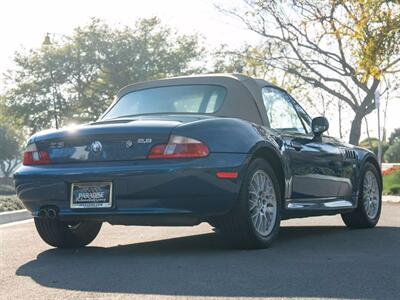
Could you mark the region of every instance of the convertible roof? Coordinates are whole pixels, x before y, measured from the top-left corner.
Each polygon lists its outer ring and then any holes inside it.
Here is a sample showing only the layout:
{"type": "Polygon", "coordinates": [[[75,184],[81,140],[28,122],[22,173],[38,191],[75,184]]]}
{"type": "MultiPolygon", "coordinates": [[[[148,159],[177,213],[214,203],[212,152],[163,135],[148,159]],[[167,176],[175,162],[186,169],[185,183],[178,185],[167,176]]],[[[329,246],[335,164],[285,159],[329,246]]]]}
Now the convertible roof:
{"type": "Polygon", "coordinates": [[[153,80],[140,82],[128,85],[123,88],[119,91],[118,96],[119,96],[128,92],[145,88],[160,86],[174,85],[177,83],[183,83],[188,84],[191,82],[195,84],[208,79],[211,80],[219,81],[222,79],[228,79],[241,82],[247,85],[248,81],[252,82],[258,85],[258,87],[262,87],[267,85],[272,86],[275,85],[260,78],[254,78],[246,75],[233,73],[216,73],[214,74],[205,74],[182,76],[172,77],[163,79],[153,80]]]}
{"type": "Polygon", "coordinates": [[[264,111],[261,88],[265,86],[272,86],[274,85],[262,79],[257,79],[247,76],[239,74],[205,74],[203,75],[196,75],[176,77],[158,80],[142,82],[129,85],[120,90],[117,97],[119,98],[127,93],[134,91],[151,88],[179,85],[204,84],[211,85],[219,85],[227,88],[227,95],[220,109],[214,115],[226,117],[232,117],[244,119],[261,125],[266,122],[259,112],[264,111]]]}

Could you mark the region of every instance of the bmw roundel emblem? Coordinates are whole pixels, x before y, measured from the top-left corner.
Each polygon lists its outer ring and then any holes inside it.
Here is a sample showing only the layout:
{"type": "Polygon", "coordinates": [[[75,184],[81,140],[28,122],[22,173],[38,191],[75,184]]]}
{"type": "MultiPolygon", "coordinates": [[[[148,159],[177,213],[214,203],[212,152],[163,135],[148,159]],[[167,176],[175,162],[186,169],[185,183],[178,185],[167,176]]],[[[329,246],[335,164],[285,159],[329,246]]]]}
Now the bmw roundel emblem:
{"type": "Polygon", "coordinates": [[[102,144],[98,141],[94,141],[93,143],[92,141],[91,147],[91,151],[95,153],[98,153],[102,151],[102,144]]]}
{"type": "Polygon", "coordinates": [[[133,141],[131,140],[127,140],[125,144],[126,148],[128,148],[128,149],[132,147],[133,145],[133,141]]]}

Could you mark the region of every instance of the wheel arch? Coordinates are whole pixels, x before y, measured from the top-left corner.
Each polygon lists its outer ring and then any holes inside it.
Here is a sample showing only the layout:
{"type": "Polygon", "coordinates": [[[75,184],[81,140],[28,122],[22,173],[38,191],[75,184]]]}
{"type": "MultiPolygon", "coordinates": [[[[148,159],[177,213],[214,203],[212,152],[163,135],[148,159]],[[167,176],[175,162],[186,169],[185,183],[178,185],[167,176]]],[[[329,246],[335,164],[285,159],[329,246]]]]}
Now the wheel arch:
{"type": "Polygon", "coordinates": [[[257,158],[261,158],[267,161],[271,166],[276,173],[276,174],[280,188],[280,191],[282,199],[282,204],[284,203],[285,193],[286,189],[285,170],[283,161],[280,152],[271,145],[270,147],[266,142],[261,145],[259,145],[252,149],[251,156],[251,161],[257,158]]]}
{"type": "Polygon", "coordinates": [[[379,180],[381,188],[383,189],[383,182],[381,169],[377,160],[373,155],[368,155],[364,158],[361,170],[363,169],[366,163],[372,163],[370,164],[374,165],[378,172],[379,176],[379,180]]]}

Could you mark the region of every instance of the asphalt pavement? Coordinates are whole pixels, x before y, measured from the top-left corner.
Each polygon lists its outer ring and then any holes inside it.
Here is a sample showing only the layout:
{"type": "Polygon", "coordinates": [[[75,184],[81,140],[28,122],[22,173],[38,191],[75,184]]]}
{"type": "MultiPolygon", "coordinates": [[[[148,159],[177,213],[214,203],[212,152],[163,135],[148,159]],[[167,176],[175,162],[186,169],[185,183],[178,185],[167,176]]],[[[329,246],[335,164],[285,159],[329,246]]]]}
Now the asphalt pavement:
{"type": "Polygon", "coordinates": [[[52,248],[43,243],[36,232],[32,220],[10,225],[0,225],[0,299],[172,299],[257,298],[323,298],[370,299],[400,299],[400,204],[386,203],[383,207],[381,220],[375,229],[349,230],[343,224],[339,216],[321,217],[283,221],[280,236],[271,248],[263,250],[232,250],[206,223],[195,227],[132,227],[104,225],[97,239],[86,248],[77,250],[61,250],[52,248]]]}

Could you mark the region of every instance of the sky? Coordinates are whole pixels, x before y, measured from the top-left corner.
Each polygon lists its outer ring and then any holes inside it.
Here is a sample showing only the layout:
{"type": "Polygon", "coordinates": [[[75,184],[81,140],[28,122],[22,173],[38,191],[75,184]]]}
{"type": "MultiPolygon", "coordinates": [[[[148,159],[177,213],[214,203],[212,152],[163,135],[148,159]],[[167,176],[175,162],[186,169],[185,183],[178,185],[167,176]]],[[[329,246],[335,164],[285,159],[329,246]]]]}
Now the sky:
{"type": "Polygon", "coordinates": [[[126,25],[133,25],[138,18],[144,18],[154,16],[160,17],[164,24],[170,25],[180,33],[189,34],[197,32],[203,36],[206,44],[216,46],[224,43],[234,46],[240,46],[244,41],[255,40],[256,35],[248,31],[238,22],[219,13],[213,4],[218,3],[225,5],[237,2],[236,0],[130,0],[115,0],[111,1],[103,0],[71,0],[67,1],[39,0],[32,1],[26,0],[5,0],[0,11],[0,31],[1,35],[0,60],[0,72],[11,65],[13,53],[22,47],[28,48],[40,46],[47,32],[63,34],[70,34],[74,27],[87,24],[91,17],[101,18],[113,26],[126,25]]]}
{"type": "MultiPolygon", "coordinates": [[[[0,74],[13,66],[12,58],[15,51],[30,48],[39,47],[43,41],[46,32],[68,35],[72,32],[73,28],[87,24],[91,17],[101,18],[111,25],[115,26],[132,25],[139,18],[158,16],[164,24],[170,25],[180,33],[185,34],[197,33],[202,34],[206,47],[216,47],[221,44],[226,44],[232,47],[236,48],[245,43],[255,43],[258,39],[257,35],[246,30],[240,22],[220,13],[215,7],[215,3],[225,6],[238,4],[241,0],[111,0],[71,0],[67,1],[41,0],[6,0],[2,2],[0,13],[0,74]]],[[[387,117],[387,127],[389,132],[400,125],[400,100],[389,102],[387,117]]],[[[371,135],[376,136],[377,131],[376,120],[376,111],[368,117],[371,135]]],[[[334,122],[331,126],[332,136],[337,133],[334,122]]]]}

